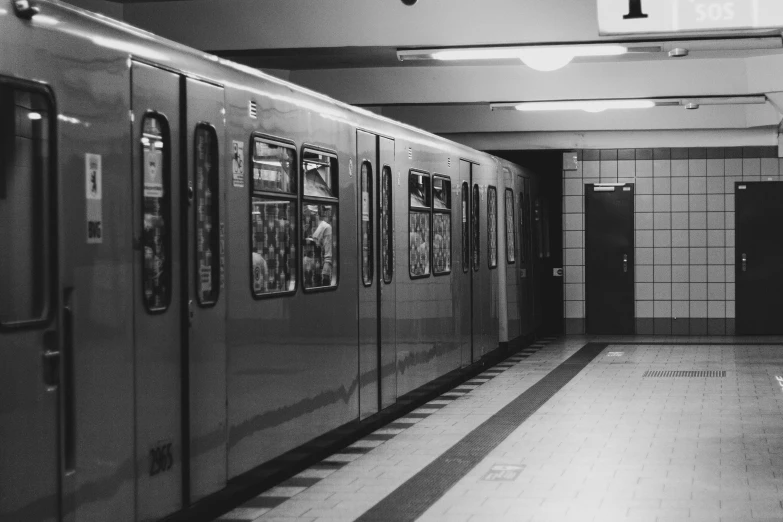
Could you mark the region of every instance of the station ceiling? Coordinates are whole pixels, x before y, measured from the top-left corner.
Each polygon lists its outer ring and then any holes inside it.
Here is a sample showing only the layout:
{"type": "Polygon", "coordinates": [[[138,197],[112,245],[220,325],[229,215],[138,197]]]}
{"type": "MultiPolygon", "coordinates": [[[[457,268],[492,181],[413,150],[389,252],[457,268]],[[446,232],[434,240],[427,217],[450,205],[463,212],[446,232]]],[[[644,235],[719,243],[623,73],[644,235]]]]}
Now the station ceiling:
{"type": "Polygon", "coordinates": [[[619,140],[630,146],[705,146],[688,140],[688,132],[712,143],[777,144],[777,129],[781,119],[778,101],[783,99],[783,44],[780,31],[725,35],[690,34],[669,38],[599,37],[595,0],[420,0],[410,7],[397,0],[183,0],[122,3],[123,20],[157,34],[268,72],[349,103],[364,106],[390,117],[478,146],[490,136],[506,148],[589,147],[619,140]],[[563,68],[552,72],[535,71],[517,60],[442,62],[433,60],[399,61],[398,50],[478,46],[541,45],[559,43],[621,44],[650,49],[613,57],[578,58],[563,68]],[[535,113],[490,110],[490,103],[620,98],[746,97],[752,95],[766,95],[769,102],[759,105],[701,105],[697,111],[678,106],[587,113],[582,111],[535,113]],[[668,52],[676,47],[689,50],[687,57],[672,58],[668,52]]]}

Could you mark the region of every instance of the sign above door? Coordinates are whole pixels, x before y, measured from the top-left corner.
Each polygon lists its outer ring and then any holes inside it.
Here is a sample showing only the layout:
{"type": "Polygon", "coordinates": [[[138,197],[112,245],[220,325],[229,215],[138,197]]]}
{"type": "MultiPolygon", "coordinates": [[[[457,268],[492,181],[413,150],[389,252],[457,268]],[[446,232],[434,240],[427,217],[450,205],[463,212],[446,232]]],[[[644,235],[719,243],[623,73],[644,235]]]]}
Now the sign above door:
{"type": "Polygon", "coordinates": [[[783,1],[778,0],[597,0],[599,35],[638,35],[745,31],[763,29],[783,28],[783,1]]]}

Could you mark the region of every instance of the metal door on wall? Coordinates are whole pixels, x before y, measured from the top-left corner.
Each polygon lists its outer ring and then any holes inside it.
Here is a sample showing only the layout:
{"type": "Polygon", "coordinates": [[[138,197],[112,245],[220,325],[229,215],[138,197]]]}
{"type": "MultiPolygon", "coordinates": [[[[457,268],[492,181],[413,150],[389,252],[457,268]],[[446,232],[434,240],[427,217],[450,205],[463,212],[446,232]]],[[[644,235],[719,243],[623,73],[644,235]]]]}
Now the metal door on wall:
{"type": "Polygon", "coordinates": [[[360,417],[364,418],[395,403],[397,397],[396,348],[396,302],[394,278],[393,209],[393,176],[395,145],[392,139],[357,130],[357,168],[360,199],[359,240],[360,249],[359,324],[360,417]]]}
{"type": "Polygon", "coordinates": [[[145,64],[132,62],[132,96],[133,218],[134,241],[137,250],[133,265],[136,297],[134,301],[135,332],[136,500],[137,520],[155,520],[182,508],[184,491],[182,477],[183,449],[181,428],[182,424],[182,376],[183,324],[181,246],[179,238],[186,233],[181,222],[180,143],[180,76],[145,64]]]}
{"type": "Polygon", "coordinates": [[[0,442],[0,520],[6,522],[26,520],[53,521],[61,517],[60,479],[63,468],[72,469],[72,433],[59,427],[60,416],[69,417],[66,383],[61,381],[62,370],[70,365],[69,336],[70,313],[62,313],[67,301],[59,282],[57,214],[55,121],[57,116],[52,95],[42,85],[0,78],[0,224],[0,337],[0,442]]]}
{"type": "Polygon", "coordinates": [[[735,251],[736,295],[736,333],[747,335],[767,335],[783,333],[783,248],[783,234],[780,229],[783,224],[783,182],[740,182],[735,185],[736,246],[735,251]]]}
{"type": "Polygon", "coordinates": [[[585,232],[586,332],[592,334],[633,334],[635,330],[634,268],[634,184],[585,184],[585,232]]]}

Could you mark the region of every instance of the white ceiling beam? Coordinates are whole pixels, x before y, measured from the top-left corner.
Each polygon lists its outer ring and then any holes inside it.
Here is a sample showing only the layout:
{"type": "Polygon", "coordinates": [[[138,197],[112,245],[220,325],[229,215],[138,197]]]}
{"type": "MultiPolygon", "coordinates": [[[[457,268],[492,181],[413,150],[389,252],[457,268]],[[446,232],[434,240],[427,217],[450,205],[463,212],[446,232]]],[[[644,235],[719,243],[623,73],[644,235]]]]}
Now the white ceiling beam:
{"type": "Polygon", "coordinates": [[[522,65],[492,66],[452,66],[291,71],[290,78],[292,82],[305,86],[348,103],[366,105],[494,102],[575,99],[724,95],[748,94],[748,86],[744,59],[717,59],[675,61],[574,63],[560,70],[546,73],[534,71],[522,65]]]}
{"type": "Polygon", "coordinates": [[[126,21],[161,35],[197,48],[214,50],[365,46],[435,46],[598,40],[596,3],[587,0],[424,0],[409,8],[399,0],[234,0],[230,1],[192,0],[128,3],[124,7],[126,21]]]}
{"type": "Polygon", "coordinates": [[[752,127],[777,125],[780,121],[778,113],[771,104],[757,106],[703,106],[697,110],[687,110],[682,107],[657,107],[649,109],[625,110],[610,110],[595,114],[582,111],[553,111],[541,112],[491,111],[488,106],[475,105],[383,107],[380,112],[385,116],[439,134],[482,132],[546,132],[567,131],[582,132],[605,131],[718,129],[745,129],[752,127]]]}
{"type": "Polygon", "coordinates": [[[480,150],[568,150],[591,149],[642,148],[715,147],[770,146],[778,146],[778,130],[776,126],[746,130],[732,129],[703,130],[699,129],[660,131],[599,131],[586,133],[574,132],[550,132],[470,133],[444,134],[446,138],[480,150]]]}

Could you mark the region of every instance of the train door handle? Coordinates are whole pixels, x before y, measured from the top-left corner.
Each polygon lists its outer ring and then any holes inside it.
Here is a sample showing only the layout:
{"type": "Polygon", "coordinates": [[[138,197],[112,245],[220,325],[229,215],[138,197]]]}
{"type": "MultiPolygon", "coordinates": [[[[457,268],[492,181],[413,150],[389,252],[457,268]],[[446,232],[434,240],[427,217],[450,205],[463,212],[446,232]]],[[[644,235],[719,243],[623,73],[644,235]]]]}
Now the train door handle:
{"type": "Polygon", "coordinates": [[[743,252],[741,259],[742,265],[741,263],[742,272],[746,272],[747,266],[747,255],[744,253],[743,252]]]}
{"type": "Polygon", "coordinates": [[[53,392],[58,389],[60,382],[60,372],[61,354],[58,345],[58,332],[55,330],[49,330],[43,333],[44,349],[42,356],[42,365],[43,373],[42,378],[43,382],[46,387],[47,392],[53,392]]]}
{"type": "Polygon", "coordinates": [[[627,273],[628,269],[628,257],[627,255],[623,255],[623,272],[626,273],[627,273]]]}

